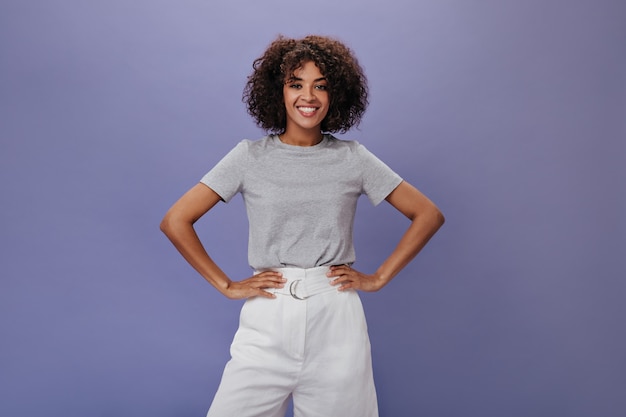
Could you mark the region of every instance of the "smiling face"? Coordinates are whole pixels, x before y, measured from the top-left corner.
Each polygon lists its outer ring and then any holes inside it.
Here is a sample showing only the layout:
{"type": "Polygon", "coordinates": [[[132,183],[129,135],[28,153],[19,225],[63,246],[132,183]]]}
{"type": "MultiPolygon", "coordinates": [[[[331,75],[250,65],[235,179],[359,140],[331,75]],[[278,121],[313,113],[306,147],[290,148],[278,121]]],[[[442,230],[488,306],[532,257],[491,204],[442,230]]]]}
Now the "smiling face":
{"type": "Polygon", "coordinates": [[[303,135],[309,136],[314,133],[321,134],[321,124],[328,112],[329,104],[329,96],[327,82],[326,78],[321,74],[319,68],[311,61],[307,61],[299,68],[295,70],[292,77],[286,81],[283,87],[283,94],[286,111],[286,125],[285,134],[290,136],[303,135]]]}

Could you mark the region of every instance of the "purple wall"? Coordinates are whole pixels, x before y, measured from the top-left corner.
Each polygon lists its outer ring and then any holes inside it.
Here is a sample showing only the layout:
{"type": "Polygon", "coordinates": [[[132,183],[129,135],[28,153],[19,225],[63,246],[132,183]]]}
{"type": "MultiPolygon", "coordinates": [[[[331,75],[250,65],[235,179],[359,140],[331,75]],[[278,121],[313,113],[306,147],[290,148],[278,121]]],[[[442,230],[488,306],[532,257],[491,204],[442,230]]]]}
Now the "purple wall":
{"type": "MultiPolygon", "coordinates": [[[[372,103],[362,127],[344,136],[358,139],[436,202],[447,216],[447,224],[417,260],[380,293],[363,295],[370,326],[382,417],[415,416],[442,417],[614,416],[626,414],[626,261],[626,170],[626,4],[620,0],[523,1],[459,0],[320,1],[306,4],[280,1],[116,0],[89,2],[74,0],[3,0],[0,4],[0,272],[0,416],[192,417],[204,415],[220,377],[241,303],[224,299],[190,269],[157,229],[164,210],[242,138],[260,137],[239,98],[252,61],[279,32],[293,37],[315,32],[337,36],[353,47],[370,77],[372,103]]],[[[245,214],[240,199],[220,206],[198,224],[209,251],[233,278],[247,275],[245,214]]],[[[374,209],[363,199],[356,227],[358,268],[371,271],[389,252],[408,223],[386,204],[374,209]]]]}

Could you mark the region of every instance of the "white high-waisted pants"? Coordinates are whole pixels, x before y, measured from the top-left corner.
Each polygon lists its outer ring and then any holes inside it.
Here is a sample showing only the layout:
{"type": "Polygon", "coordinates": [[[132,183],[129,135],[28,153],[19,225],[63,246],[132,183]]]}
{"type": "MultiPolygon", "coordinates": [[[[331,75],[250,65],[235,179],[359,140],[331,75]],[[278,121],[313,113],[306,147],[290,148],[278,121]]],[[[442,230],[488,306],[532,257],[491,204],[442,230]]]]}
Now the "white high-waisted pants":
{"type": "Polygon", "coordinates": [[[242,308],[239,326],[231,346],[231,359],[226,365],[221,382],[207,417],[281,417],[285,414],[289,398],[293,395],[294,417],[377,417],[378,413],[371,361],[370,344],[362,304],[356,291],[339,292],[333,289],[300,301],[288,294],[292,280],[325,280],[331,282],[325,275],[327,266],[308,269],[278,268],[289,281],[276,299],[257,297],[248,299],[242,308]]]}

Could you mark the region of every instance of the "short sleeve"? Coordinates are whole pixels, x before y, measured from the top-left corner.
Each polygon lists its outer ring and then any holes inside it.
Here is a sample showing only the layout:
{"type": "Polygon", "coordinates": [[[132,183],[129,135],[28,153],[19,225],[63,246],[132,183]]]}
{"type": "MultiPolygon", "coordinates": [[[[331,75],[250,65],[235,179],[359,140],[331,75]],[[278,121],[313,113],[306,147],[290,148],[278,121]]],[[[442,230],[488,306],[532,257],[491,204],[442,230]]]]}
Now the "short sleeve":
{"type": "Polygon", "coordinates": [[[362,145],[358,143],[357,148],[357,154],[359,159],[359,163],[362,168],[362,192],[367,196],[371,203],[375,206],[379,204],[402,182],[402,178],[388,166],[362,145]]]}
{"type": "Polygon", "coordinates": [[[238,144],[215,165],[207,174],[203,176],[200,182],[208,186],[220,196],[225,202],[229,202],[237,193],[241,191],[247,162],[248,150],[248,141],[244,140],[238,144]]]}

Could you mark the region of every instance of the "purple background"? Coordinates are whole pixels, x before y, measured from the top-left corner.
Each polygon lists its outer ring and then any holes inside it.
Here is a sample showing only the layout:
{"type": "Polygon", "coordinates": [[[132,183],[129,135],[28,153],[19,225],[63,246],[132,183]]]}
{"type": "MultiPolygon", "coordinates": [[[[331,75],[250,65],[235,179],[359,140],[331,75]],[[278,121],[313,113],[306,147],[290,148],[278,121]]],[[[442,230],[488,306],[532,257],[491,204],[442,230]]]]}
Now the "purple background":
{"type": "MultiPolygon", "coordinates": [[[[92,2],[76,0],[3,0],[0,4],[0,245],[0,416],[204,416],[219,381],[241,303],[224,299],[189,268],[157,229],[164,211],[240,139],[261,137],[239,98],[252,61],[279,32],[295,37],[315,32],[337,36],[354,48],[371,81],[371,105],[361,128],[344,135],[360,141],[435,201],[446,214],[447,223],[420,256],[380,293],[363,295],[372,340],[381,416],[581,417],[626,415],[626,251],[624,214],[626,210],[626,4],[620,0],[517,0],[390,0],[382,2],[323,0],[311,3],[277,1],[115,0],[92,2]]],[[[246,277],[246,219],[240,197],[228,205],[220,205],[197,225],[209,251],[233,278],[246,277]]],[[[392,249],[408,222],[386,204],[373,209],[365,199],[360,202],[356,227],[357,269],[372,271],[392,249]]]]}

